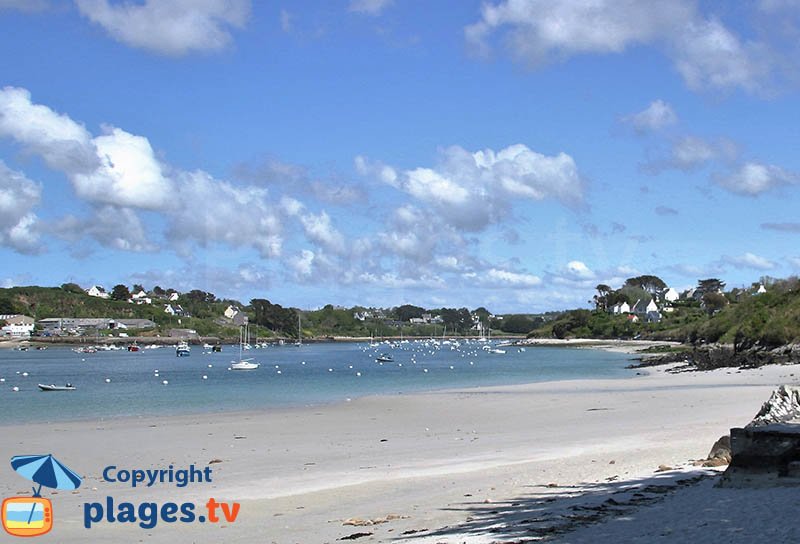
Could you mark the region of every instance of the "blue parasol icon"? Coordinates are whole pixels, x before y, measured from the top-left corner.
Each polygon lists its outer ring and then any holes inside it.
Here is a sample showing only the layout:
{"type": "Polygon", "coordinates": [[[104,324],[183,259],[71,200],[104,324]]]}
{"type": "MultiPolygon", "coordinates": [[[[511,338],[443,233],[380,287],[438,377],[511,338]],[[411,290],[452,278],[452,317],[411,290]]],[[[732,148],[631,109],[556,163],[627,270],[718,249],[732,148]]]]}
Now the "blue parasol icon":
{"type": "MultiPolygon", "coordinates": [[[[64,490],[75,490],[83,483],[80,477],[67,467],[54,458],[51,453],[47,455],[32,455],[14,456],[11,460],[11,466],[20,475],[38,484],[38,489],[33,487],[34,497],[40,497],[41,486],[64,490]]],[[[34,509],[30,511],[32,517],[34,509]]]]}

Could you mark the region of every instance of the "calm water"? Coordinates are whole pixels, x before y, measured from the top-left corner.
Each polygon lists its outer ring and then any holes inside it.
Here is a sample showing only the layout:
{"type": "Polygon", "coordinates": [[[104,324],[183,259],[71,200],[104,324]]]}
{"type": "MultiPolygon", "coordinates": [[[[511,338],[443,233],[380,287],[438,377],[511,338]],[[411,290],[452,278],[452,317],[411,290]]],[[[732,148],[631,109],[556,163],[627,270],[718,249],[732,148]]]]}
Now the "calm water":
{"type": "Polygon", "coordinates": [[[88,419],[140,415],[164,415],[257,409],[337,402],[372,394],[392,394],[452,388],[586,378],[610,378],[631,376],[631,371],[625,369],[629,356],[601,351],[538,347],[521,351],[515,347],[508,347],[505,354],[488,353],[475,342],[455,347],[451,345],[412,342],[393,346],[370,347],[365,344],[339,343],[273,347],[244,352],[262,367],[254,371],[228,371],[231,360],[238,358],[238,347],[225,346],[222,353],[207,353],[199,346],[192,346],[192,356],[177,358],[173,347],[136,352],[102,351],[92,354],[80,354],[64,348],[22,352],[2,349],[0,355],[0,412],[5,423],[74,419],[88,419]],[[70,392],[40,392],[37,383],[63,385],[69,381],[78,389],[70,392]],[[395,361],[379,364],[374,358],[381,353],[391,354],[395,361]]]}

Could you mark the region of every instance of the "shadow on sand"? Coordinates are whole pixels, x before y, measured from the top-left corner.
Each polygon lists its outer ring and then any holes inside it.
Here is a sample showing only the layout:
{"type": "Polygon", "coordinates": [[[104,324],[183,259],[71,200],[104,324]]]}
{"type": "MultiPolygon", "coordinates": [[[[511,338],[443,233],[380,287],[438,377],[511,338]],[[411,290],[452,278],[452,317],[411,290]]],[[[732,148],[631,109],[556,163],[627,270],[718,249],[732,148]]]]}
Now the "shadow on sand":
{"type": "Polygon", "coordinates": [[[605,521],[613,517],[632,515],[638,508],[661,501],[668,494],[682,487],[693,485],[706,478],[717,476],[718,472],[698,469],[661,472],[643,479],[623,481],[610,481],[572,486],[560,486],[553,484],[527,486],[532,489],[530,494],[510,500],[499,502],[467,502],[447,510],[464,512],[467,516],[465,523],[416,534],[412,537],[434,540],[468,542],[473,538],[501,543],[533,542],[552,538],[572,531],[581,527],[605,521]]]}

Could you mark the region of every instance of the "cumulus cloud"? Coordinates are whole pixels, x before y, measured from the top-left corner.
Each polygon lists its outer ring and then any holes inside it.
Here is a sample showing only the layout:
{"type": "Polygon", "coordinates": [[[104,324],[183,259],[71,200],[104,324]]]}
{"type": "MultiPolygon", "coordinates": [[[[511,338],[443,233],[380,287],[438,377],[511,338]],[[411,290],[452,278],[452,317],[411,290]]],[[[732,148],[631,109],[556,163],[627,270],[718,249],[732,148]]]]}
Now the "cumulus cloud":
{"type": "Polygon", "coordinates": [[[216,242],[232,247],[253,247],[265,258],[280,256],[282,248],[282,225],[279,211],[269,199],[267,189],[249,186],[241,187],[217,179],[205,172],[199,170],[194,172],[180,172],[176,184],[175,207],[169,210],[168,218],[170,222],[166,236],[176,244],[185,244],[191,240],[205,247],[216,242]]]}
{"type": "Polygon", "coordinates": [[[170,56],[180,56],[195,51],[212,51],[224,48],[232,41],[231,30],[243,27],[250,16],[251,0],[146,0],[142,3],[112,3],[107,0],[75,0],[80,13],[92,22],[102,27],[116,40],[127,45],[170,56]]]}
{"type": "Polygon", "coordinates": [[[39,249],[39,220],[33,211],[40,202],[42,189],[39,184],[29,179],[22,173],[8,168],[4,162],[0,159],[0,245],[9,247],[21,253],[36,253],[39,249]]]}
{"type": "Polygon", "coordinates": [[[722,263],[730,264],[736,268],[746,268],[760,270],[769,270],[775,268],[775,263],[763,257],[748,252],[738,256],[725,256],[721,259],[722,263]]]}
{"type": "Polygon", "coordinates": [[[68,215],[55,222],[50,230],[56,236],[74,243],[88,236],[95,240],[103,247],[116,250],[138,252],[153,251],[157,249],[156,245],[150,242],[145,228],[139,216],[131,209],[107,205],[98,207],[91,216],[80,218],[73,215],[68,215]]]}
{"type": "Polygon", "coordinates": [[[800,175],[773,165],[767,165],[755,162],[746,162],[735,171],[726,175],[717,175],[714,179],[717,184],[731,192],[748,196],[757,196],[763,193],[782,186],[793,185],[800,183],[800,175]]]}
{"type": "Polygon", "coordinates": [[[99,161],[91,136],[84,126],[75,122],[66,115],[60,114],[45,106],[32,103],[30,91],[22,88],[4,87],[0,92],[0,137],[12,138],[28,152],[38,155],[52,168],[66,172],[75,173],[91,171],[96,167],[99,161]]]}
{"type": "Polygon", "coordinates": [[[350,0],[349,7],[349,11],[374,16],[379,15],[386,9],[393,4],[393,0],[350,0]]]}
{"type": "Polygon", "coordinates": [[[589,269],[586,264],[580,261],[574,260],[568,263],[566,267],[567,273],[576,278],[581,279],[590,279],[595,277],[594,272],[589,269]]]}
{"type": "Polygon", "coordinates": [[[469,44],[480,54],[489,54],[493,35],[504,35],[514,55],[532,66],[563,60],[576,55],[620,53],[635,45],[656,45],[672,59],[676,69],[690,88],[698,90],[740,87],[750,91],[759,90],[771,68],[768,52],[763,45],[742,41],[715,18],[706,18],[699,13],[694,2],[687,0],[654,3],[642,0],[598,0],[591,2],[574,2],[570,0],[500,0],[483,4],[481,20],[465,28],[465,35],[469,44]]]}
{"type": "Polygon", "coordinates": [[[516,144],[496,152],[490,149],[472,153],[458,146],[449,147],[441,152],[439,164],[433,168],[421,167],[400,172],[391,167],[359,157],[356,158],[356,168],[362,174],[371,175],[407,193],[418,201],[429,205],[449,224],[468,231],[478,231],[506,217],[515,199],[541,200],[547,198],[556,199],[567,205],[579,205],[583,199],[583,183],[573,158],[563,152],[553,156],[547,156],[531,150],[523,144],[516,144]]]}
{"type": "Polygon", "coordinates": [[[498,287],[520,287],[518,288],[534,287],[541,284],[541,278],[532,274],[515,272],[496,268],[492,268],[488,270],[483,279],[484,282],[498,287]]]}
{"type": "Polygon", "coordinates": [[[644,110],[630,115],[623,118],[623,122],[631,126],[638,132],[642,133],[646,132],[657,131],[668,126],[674,125],[677,121],[677,117],[670,105],[662,100],[659,99],[654,101],[644,110]]]}

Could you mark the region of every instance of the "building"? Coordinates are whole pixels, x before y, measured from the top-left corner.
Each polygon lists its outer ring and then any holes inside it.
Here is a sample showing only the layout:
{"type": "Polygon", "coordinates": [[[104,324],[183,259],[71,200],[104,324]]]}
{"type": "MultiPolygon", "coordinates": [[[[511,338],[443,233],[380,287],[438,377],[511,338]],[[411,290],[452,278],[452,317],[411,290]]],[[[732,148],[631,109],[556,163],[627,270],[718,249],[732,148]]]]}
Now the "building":
{"type": "Polygon", "coordinates": [[[164,312],[170,315],[180,317],[186,315],[184,310],[181,305],[175,304],[166,304],[165,307],[164,312]]]}
{"type": "Polygon", "coordinates": [[[674,302],[679,300],[680,296],[678,292],[674,288],[670,287],[665,291],[661,294],[662,299],[667,302],[674,302]]]}
{"type": "Polygon", "coordinates": [[[87,295],[99,298],[106,299],[110,299],[110,294],[101,286],[94,285],[85,291],[87,295]]]}
{"type": "Polygon", "coordinates": [[[619,315],[624,314],[632,312],[630,306],[627,302],[623,302],[613,305],[608,311],[614,315],[619,315]]]}
{"type": "Polygon", "coordinates": [[[229,305],[224,312],[224,316],[228,319],[234,319],[235,316],[240,313],[240,310],[232,305],[229,305]]]}
{"type": "Polygon", "coordinates": [[[152,300],[144,290],[140,290],[139,292],[131,295],[129,302],[140,304],[152,304],[152,300]]]}
{"type": "Polygon", "coordinates": [[[27,338],[31,336],[35,327],[35,321],[33,318],[23,315],[13,314],[11,315],[4,315],[0,316],[0,320],[5,321],[6,324],[0,330],[0,334],[14,338],[27,338]]]}
{"type": "Polygon", "coordinates": [[[177,292],[173,292],[169,294],[168,298],[169,302],[173,302],[177,301],[180,295],[181,294],[177,292]]]}
{"type": "Polygon", "coordinates": [[[767,292],[765,287],[763,284],[759,284],[759,286],[755,293],[758,294],[762,294],[767,292]]]}
{"type": "Polygon", "coordinates": [[[124,319],[111,320],[109,324],[111,329],[143,329],[154,328],[156,327],[156,323],[148,319],[126,318],[124,319]]]}

